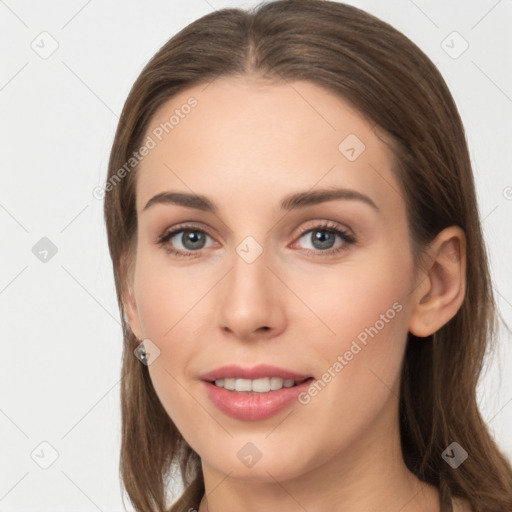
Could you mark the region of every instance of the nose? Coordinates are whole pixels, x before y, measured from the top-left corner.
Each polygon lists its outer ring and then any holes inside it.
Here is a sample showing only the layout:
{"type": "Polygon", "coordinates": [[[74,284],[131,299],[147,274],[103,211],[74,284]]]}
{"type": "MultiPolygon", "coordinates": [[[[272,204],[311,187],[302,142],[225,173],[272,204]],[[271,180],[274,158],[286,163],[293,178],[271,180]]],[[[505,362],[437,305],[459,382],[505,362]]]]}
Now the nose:
{"type": "Polygon", "coordinates": [[[224,333],[243,340],[253,340],[278,336],[285,329],[286,317],[284,307],[283,284],[276,278],[275,270],[268,267],[268,261],[265,251],[257,258],[250,263],[236,253],[233,259],[233,266],[226,276],[215,297],[216,305],[216,324],[224,333]]]}

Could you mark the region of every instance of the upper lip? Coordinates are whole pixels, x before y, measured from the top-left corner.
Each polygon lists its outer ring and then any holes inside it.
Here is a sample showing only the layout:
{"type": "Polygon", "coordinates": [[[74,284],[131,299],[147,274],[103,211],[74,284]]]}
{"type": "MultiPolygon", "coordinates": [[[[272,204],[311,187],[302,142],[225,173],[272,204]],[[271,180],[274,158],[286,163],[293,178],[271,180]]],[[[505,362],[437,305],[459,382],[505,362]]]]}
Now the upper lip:
{"type": "Polygon", "coordinates": [[[299,382],[307,379],[311,377],[310,375],[302,374],[298,373],[272,365],[262,364],[250,368],[238,366],[239,365],[228,365],[215,369],[200,376],[201,380],[212,382],[219,379],[232,378],[238,378],[254,380],[255,379],[269,377],[276,377],[284,379],[290,379],[299,382]]]}

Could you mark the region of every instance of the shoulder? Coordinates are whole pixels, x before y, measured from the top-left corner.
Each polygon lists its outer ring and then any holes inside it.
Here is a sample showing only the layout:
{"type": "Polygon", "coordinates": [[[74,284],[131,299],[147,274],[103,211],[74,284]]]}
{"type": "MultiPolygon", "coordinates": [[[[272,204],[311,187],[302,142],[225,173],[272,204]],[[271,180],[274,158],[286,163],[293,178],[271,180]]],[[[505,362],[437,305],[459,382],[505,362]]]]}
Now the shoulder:
{"type": "Polygon", "coordinates": [[[470,504],[466,499],[459,497],[452,497],[453,511],[454,512],[473,512],[473,509],[472,509],[470,504]]]}

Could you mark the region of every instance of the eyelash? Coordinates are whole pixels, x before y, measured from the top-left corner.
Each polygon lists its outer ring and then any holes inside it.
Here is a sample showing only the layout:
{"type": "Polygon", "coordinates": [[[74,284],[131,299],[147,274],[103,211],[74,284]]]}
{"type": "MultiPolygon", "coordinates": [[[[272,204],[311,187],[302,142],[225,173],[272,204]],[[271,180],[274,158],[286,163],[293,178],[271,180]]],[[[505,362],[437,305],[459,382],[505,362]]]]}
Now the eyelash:
{"type": "MultiPolygon", "coordinates": [[[[330,249],[325,251],[309,249],[305,249],[306,253],[315,256],[333,256],[347,250],[348,246],[357,243],[357,238],[346,231],[339,228],[337,224],[330,222],[323,222],[312,227],[304,228],[299,235],[298,239],[302,238],[306,233],[316,231],[322,231],[337,235],[343,240],[344,244],[336,249],[330,249]]],[[[167,242],[177,234],[183,231],[190,231],[204,234],[210,236],[207,232],[194,225],[188,224],[178,226],[173,230],[158,237],[156,243],[168,253],[178,257],[187,257],[191,258],[200,256],[201,250],[184,252],[184,251],[175,249],[168,246],[167,242]]]]}

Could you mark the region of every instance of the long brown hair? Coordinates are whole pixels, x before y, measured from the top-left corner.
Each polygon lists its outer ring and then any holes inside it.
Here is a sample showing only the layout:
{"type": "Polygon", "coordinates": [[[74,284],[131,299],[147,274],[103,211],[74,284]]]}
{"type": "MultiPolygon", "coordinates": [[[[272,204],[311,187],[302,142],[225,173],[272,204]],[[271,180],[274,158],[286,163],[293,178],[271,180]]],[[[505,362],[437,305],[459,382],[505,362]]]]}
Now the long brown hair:
{"type": "Polygon", "coordinates": [[[357,8],[325,0],[277,0],[249,10],[221,9],[198,19],[173,36],[149,61],[132,87],[122,113],[110,155],[104,211],[124,338],[121,397],[122,435],[120,474],[134,510],[142,512],[167,510],[166,496],[175,470],[182,478],[185,492],[170,510],[176,512],[198,507],[205,488],[198,454],[185,442],[158,399],[146,368],[132,355],[137,342],[123,315],[123,297],[132,272],[134,249],[137,243],[136,186],[137,165],[127,172],[125,165],[142,144],[152,115],[166,101],[184,89],[222,77],[250,74],[277,83],[306,79],[342,97],[388,136],[396,159],[396,173],[406,201],[410,235],[416,262],[423,248],[445,227],[458,224],[467,236],[466,299],[455,316],[431,337],[419,339],[409,333],[401,381],[399,419],[404,461],[413,473],[447,493],[467,499],[475,512],[500,512],[512,510],[512,467],[493,440],[477,406],[476,389],[485,354],[495,346],[498,320],[478,211],[472,171],[462,122],[448,87],[434,64],[414,43],[390,25],[357,8]],[[455,440],[470,454],[462,465],[453,470],[440,455],[455,440]]]}

